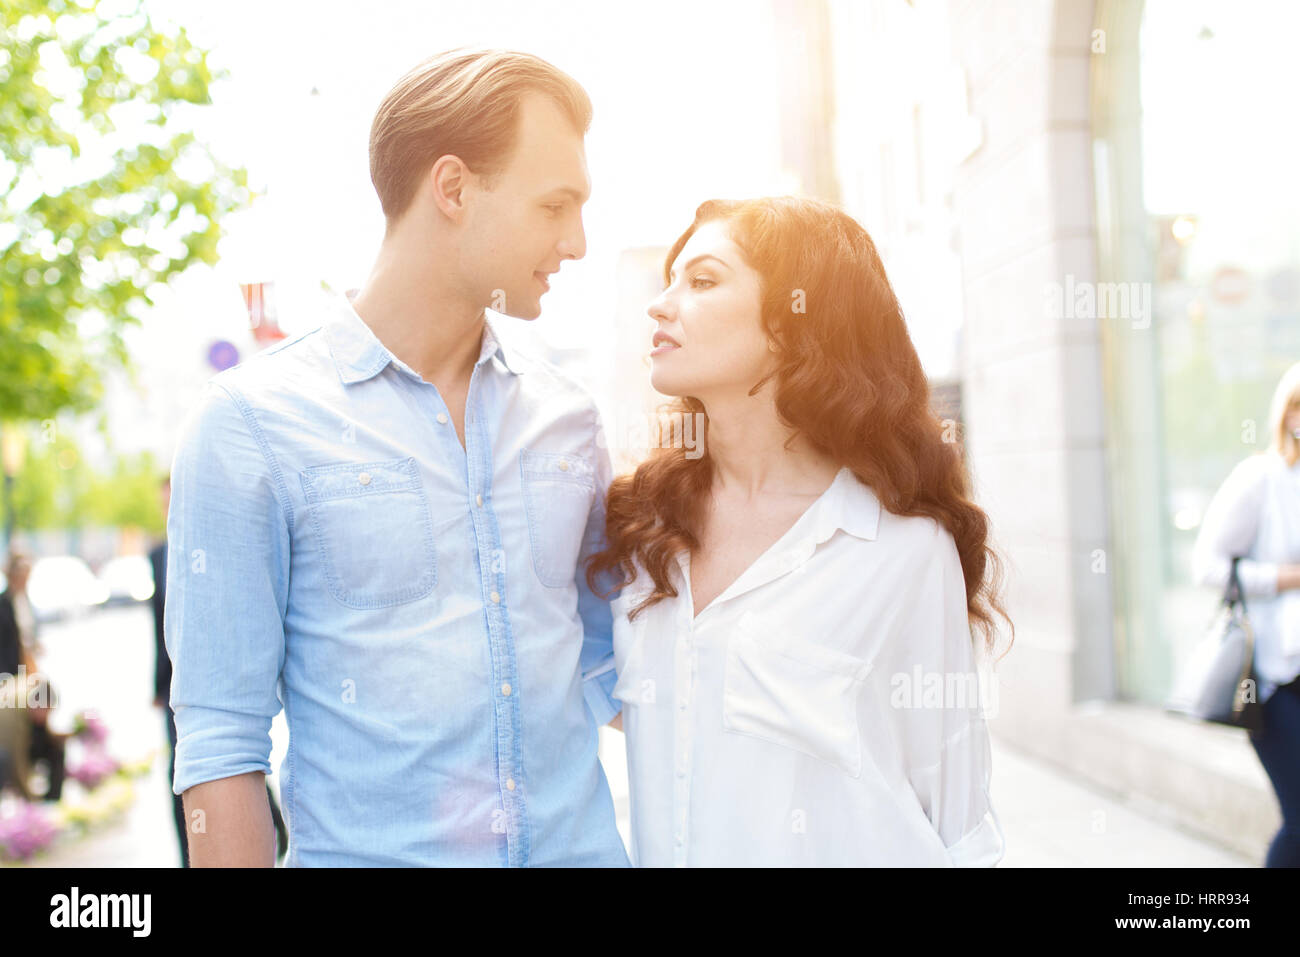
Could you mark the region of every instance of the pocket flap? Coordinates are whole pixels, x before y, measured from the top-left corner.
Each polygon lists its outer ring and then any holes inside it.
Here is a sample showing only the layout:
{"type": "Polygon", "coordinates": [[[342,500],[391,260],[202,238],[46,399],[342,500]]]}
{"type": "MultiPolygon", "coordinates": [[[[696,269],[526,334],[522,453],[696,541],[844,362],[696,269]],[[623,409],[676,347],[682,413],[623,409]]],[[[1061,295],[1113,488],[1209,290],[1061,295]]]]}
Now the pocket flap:
{"type": "Polygon", "coordinates": [[[307,502],[312,504],[338,498],[382,492],[420,488],[418,469],[413,456],[401,459],[362,463],[349,463],[315,466],[301,470],[300,477],[307,502]]]}

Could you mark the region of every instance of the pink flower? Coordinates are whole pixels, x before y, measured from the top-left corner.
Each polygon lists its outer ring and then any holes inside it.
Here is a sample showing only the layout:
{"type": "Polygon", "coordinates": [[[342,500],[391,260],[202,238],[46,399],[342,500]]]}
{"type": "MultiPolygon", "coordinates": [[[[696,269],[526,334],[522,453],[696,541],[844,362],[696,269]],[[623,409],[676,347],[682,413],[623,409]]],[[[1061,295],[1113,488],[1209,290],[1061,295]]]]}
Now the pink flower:
{"type": "Polygon", "coordinates": [[[118,763],[100,749],[87,748],[80,762],[70,765],[66,770],[67,775],[81,784],[88,789],[93,789],[106,778],[118,770],[118,763]]]}
{"type": "Polygon", "coordinates": [[[101,719],[93,712],[84,712],[78,716],[75,728],[75,732],[78,736],[85,735],[95,742],[102,744],[108,736],[108,729],[101,719]]]}
{"type": "Polygon", "coordinates": [[[33,804],[21,802],[17,812],[0,819],[0,856],[23,861],[30,859],[36,852],[49,846],[57,835],[59,828],[45,811],[33,804]]]}

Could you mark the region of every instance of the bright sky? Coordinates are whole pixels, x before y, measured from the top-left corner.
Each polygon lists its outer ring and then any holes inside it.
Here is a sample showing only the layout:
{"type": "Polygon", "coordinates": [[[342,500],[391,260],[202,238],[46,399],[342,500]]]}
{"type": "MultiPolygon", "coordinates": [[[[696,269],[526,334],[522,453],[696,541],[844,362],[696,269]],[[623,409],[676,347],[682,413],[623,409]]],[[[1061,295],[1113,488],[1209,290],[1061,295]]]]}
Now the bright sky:
{"type": "Polygon", "coordinates": [[[290,330],[313,326],[310,305],[322,278],[339,290],[363,284],[382,234],[382,216],[368,174],[367,141],[374,109],[400,74],[434,52],[461,45],[489,45],[527,50],[551,60],[585,85],[594,103],[594,121],[586,144],[594,191],[585,213],[589,255],[579,263],[566,263],[543,302],[542,334],[557,345],[605,348],[617,255],[627,247],[670,244],[689,223],[694,207],[706,197],[784,192],[792,185],[780,174],[770,22],[753,0],[702,4],[676,0],[644,6],[585,1],[550,5],[516,0],[479,4],[393,0],[368,4],[321,2],[150,0],[152,15],[181,23],[231,76],[214,91],[214,107],[205,112],[200,133],[226,161],[247,166],[252,187],[267,193],[252,212],[230,219],[220,272],[233,281],[276,280],[283,325],[290,330]]]}

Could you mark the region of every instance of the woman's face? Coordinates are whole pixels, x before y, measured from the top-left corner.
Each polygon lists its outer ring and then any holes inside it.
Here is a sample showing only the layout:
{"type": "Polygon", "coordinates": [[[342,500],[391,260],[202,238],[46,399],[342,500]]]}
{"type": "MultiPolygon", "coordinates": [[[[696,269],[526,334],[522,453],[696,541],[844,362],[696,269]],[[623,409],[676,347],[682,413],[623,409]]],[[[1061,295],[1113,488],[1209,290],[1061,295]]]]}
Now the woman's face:
{"type": "Polygon", "coordinates": [[[1300,439],[1300,393],[1292,396],[1284,415],[1284,427],[1287,433],[1300,439]]]}
{"type": "Polygon", "coordinates": [[[648,315],[656,321],[651,356],[651,386],[661,394],[672,396],[692,395],[707,403],[709,397],[738,392],[744,396],[769,369],[774,358],[760,324],[761,282],[759,274],[745,263],[741,249],[729,238],[724,222],[712,221],[702,224],[689,239],[671,266],[670,284],[647,308],[648,315]]]}

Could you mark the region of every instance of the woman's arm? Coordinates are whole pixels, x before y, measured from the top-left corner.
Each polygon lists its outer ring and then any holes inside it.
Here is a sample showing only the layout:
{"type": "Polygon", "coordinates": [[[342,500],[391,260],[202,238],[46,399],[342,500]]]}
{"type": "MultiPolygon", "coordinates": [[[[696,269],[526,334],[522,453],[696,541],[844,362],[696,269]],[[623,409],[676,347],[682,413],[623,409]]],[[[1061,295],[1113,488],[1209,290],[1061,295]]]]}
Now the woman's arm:
{"type": "MultiPolygon", "coordinates": [[[[1193,550],[1192,575],[1195,584],[1223,589],[1229,579],[1232,557],[1246,555],[1252,548],[1256,538],[1267,478],[1262,457],[1253,456],[1238,464],[1216,493],[1207,509],[1193,550]]],[[[1238,563],[1238,576],[1247,597],[1267,597],[1276,594],[1280,585],[1278,564],[1242,558],[1238,563]]]]}
{"type": "Polygon", "coordinates": [[[905,596],[907,624],[881,662],[892,682],[913,680],[918,664],[923,682],[937,681],[942,690],[942,700],[935,701],[920,688],[913,688],[907,707],[898,707],[896,721],[908,783],[943,844],[954,867],[992,867],[1004,856],[1005,840],[989,796],[992,770],[990,741],[985,716],[996,712],[996,677],[986,686],[980,675],[968,614],[964,577],[959,554],[952,536],[936,524],[928,558],[913,578],[914,586],[905,596]]]}

